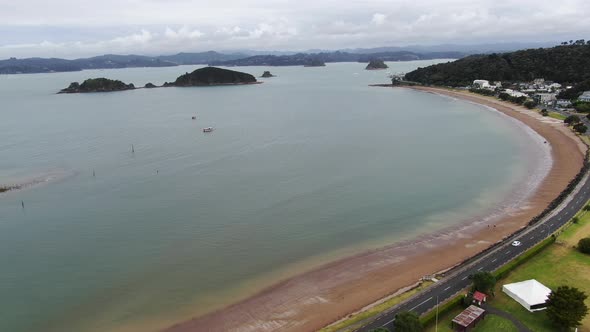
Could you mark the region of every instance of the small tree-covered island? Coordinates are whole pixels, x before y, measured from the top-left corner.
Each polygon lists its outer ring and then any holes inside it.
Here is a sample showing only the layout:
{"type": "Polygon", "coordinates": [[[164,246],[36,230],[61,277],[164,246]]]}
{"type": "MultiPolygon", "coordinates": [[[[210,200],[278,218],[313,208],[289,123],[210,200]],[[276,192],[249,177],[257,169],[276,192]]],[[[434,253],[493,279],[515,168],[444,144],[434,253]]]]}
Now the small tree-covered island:
{"type": "Polygon", "coordinates": [[[369,62],[365,69],[368,70],[372,70],[387,69],[388,67],[384,62],[383,60],[375,59],[369,62]]]}
{"type": "Polygon", "coordinates": [[[73,82],[66,88],[57,93],[77,93],[100,92],[108,92],[117,91],[132,90],[136,88],[133,84],[126,84],[119,80],[113,80],[105,78],[96,78],[92,79],[87,79],[81,84],[77,82],[73,82]]]}
{"type": "MultiPolygon", "coordinates": [[[[253,75],[241,72],[213,67],[205,67],[196,70],[190,73],[186,73],[180,76],[173,82],[165,82],[161,87],[179,87],[202,86],[229,85],[255,84],[259,83],[253,75]]],[[[86,79],[82,84],[75,82],[71,83],[68,87],[59,91],[58,93],[78,93],[122,91],[126,90],[141,89],[136,87],[132,84],[127,84],[119,80],[114,80],[103,78],[86,79]]],[[[155,88],[158,87],[151,83],[147,83],[143,88],[155,88]]]]}
{"type": "Polygon", "coordinates": [[[196,70],[191,73],[186,73],[180,76],[173,82],[167,83],[169,82],[164,83],[164,87],[173,86],[182,87],[195,86],[233,85],[250,84],[259,83],[253,75],[246,73],[225,69],[214,67],[205,67],[196,70]]]}

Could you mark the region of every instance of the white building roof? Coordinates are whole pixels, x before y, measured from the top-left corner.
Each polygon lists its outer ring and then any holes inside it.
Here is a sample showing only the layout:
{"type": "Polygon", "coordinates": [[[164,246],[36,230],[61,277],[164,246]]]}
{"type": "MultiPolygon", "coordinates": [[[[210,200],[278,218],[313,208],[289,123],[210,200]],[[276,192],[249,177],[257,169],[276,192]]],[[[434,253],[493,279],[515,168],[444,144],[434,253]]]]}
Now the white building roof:
{"type": "Polygon", "coordinates": [[[503,288],[507,290],[528,304],[529,307],[535,305],[545,303],[551,291],[550,289],[534,279],[533,279],[520,282],[504,285],[503,288]]]}

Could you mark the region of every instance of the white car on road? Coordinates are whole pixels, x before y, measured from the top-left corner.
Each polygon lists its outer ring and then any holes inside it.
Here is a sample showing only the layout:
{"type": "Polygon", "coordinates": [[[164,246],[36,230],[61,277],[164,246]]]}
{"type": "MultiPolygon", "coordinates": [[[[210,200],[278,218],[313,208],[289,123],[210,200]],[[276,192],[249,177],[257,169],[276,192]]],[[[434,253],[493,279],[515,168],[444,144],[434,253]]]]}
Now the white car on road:
{"type": "Polygon", "coordinates": [[[515,247],[517,247],[521,245],[521,242],[519,241],[513,241],[511,245],[515,247]]]}

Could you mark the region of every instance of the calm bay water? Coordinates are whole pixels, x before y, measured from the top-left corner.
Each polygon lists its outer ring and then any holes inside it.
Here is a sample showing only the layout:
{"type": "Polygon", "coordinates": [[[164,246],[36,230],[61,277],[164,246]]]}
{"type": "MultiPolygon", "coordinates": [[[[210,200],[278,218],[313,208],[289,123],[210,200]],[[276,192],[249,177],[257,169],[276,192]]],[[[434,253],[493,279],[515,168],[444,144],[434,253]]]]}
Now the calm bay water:
{"type": "MultiPolygon", "coordinates": [[[[427,233],[472,218],[503,202],[521,183],[544,155],[542,144],[531,150],[531,141],[536,139],[504,116],[472,104],[405,89],[370,88],[368,83],[387,83],[386,71],[363,71],[364,64],[349,63],[317,68],[289,67],[269,69],[277,76],[260,85],[227,87],[146,89],[105,94],[55,95],[56,91],[72,82],[91,77],[115,78],[138,85],[168,81],[198,66],[91,71],[51,74],[0,76],[0,184],[49,181],[0,196],[0,331],[100,331],[155,326],[225,305],[279,279],[335,258],[427,233]],[[206,126],[216,127],[211,135],[200,132],[206,126]]],[[[391,72],[408,71],[431,61],[390,63],[391,72]]],[[[236,69],[258,75],[269,68],[247,67],[236,69]]]]}

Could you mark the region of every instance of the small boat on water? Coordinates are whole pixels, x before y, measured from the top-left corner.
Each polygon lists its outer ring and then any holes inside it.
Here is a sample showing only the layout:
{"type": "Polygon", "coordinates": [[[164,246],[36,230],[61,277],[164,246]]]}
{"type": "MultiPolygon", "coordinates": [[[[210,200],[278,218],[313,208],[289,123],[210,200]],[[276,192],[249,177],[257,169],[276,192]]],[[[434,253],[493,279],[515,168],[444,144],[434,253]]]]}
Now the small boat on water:
{"type": "Polygon", "coordinates": [[[192,120],[196,120],[196,116],[192,116],[192,120]]]}
{"type": "Polygon", "coordinates": [[[212,132],[213,130],[213,128],[211,127],[205,127],[207,128],[203,128],[203,132],[206,133],[212,132]]]}

